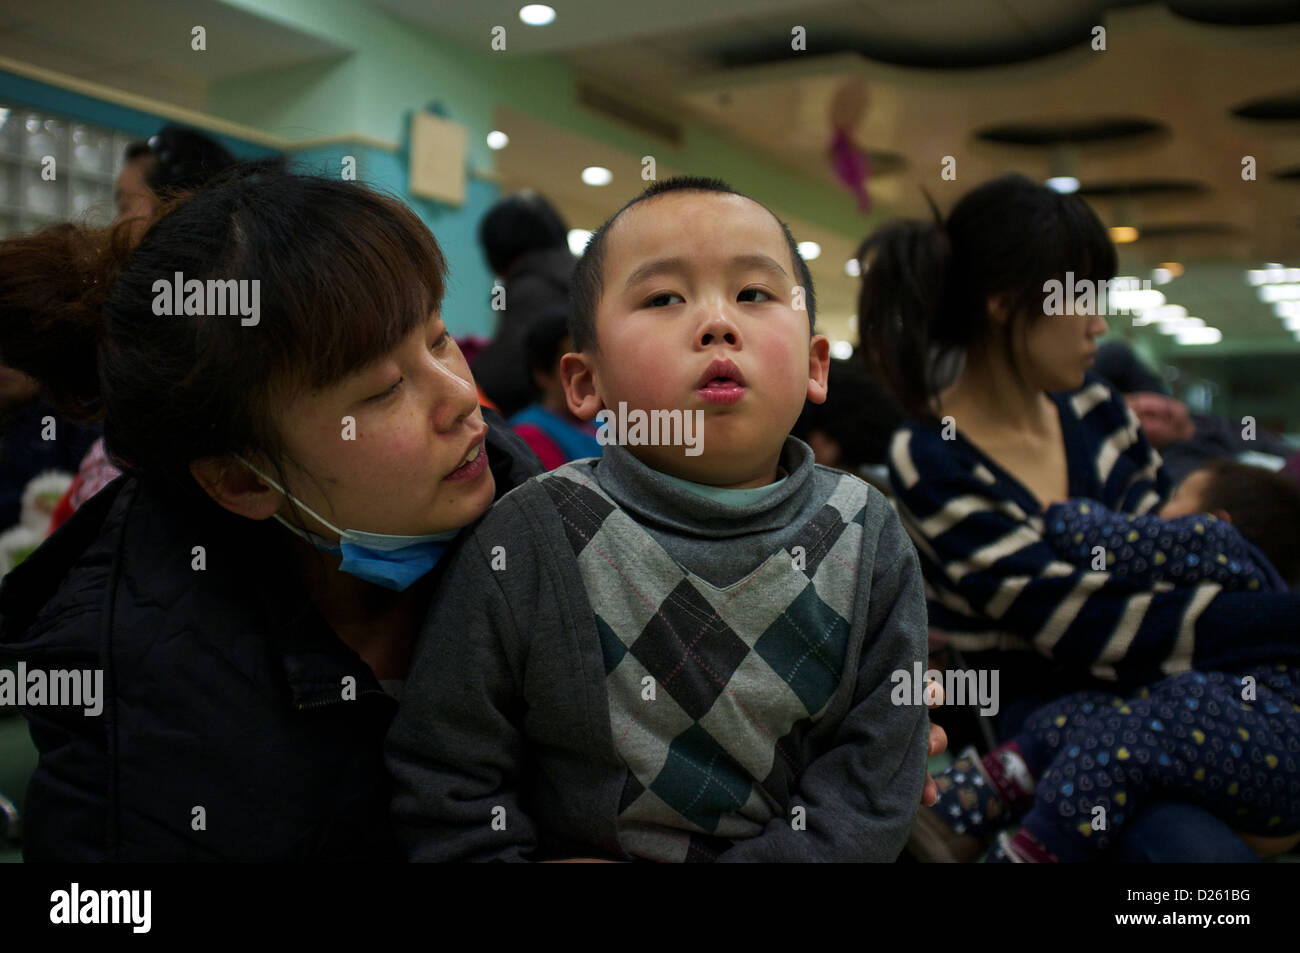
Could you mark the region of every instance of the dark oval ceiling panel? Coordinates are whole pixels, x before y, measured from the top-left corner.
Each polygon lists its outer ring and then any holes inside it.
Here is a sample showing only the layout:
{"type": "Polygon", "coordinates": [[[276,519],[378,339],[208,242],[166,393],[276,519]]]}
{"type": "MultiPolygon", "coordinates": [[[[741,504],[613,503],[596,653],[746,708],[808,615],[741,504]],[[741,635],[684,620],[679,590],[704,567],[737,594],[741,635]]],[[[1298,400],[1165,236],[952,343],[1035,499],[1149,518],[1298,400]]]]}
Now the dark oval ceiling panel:
{"type": "Polygon", "coordinates": [[[1078,195],[1090,198],[1115,198],[1135,196],[1156,197],[1166,195],[1188,195],[1208,192],[1210,187],[1193,180],[1177,180],[1145,179],[1140,180],[1093,182],[1082,185],[1077,191],[1078,195]]]}
{"type": "Polygon", "coordinates": [[[1138,226],[1139,240],[1191,236],[1211,236],[1235,234],[1242,230],[1238,227],[1227,223],[1215,222],[1188,222],[1186,223],[1169,223],[1138,226]]]}
{"type": "Polygon", "coordinates": [[[1300,181],[1300,165],[1286,169],[1281,170],[1273,174],[1275,177],[1284,181],[1300,181]]]}
{"type": "Polygon", "coordinates": [[[1050,120],[1008,123],[987,127],[976,132],[976,139],[999,144],[1044,147],[1063,145],[1082,145],[1131,140],[1168,133],[1168,127],[1155,120],[1130,117],[1102,117],[1091,120],[1071,121],[1050,120]]]}
{"type": "Polygon", "coordinates": [[[1262,26],[1300,22],[1300,4],[1293,0],[1168,0],[1167,5],[1171,12],[1181,17],[1203,23],[1233,26],[1262,26]]]}
{"type": "MultiPolygon", "coordinates": [[[[1009,28],[996,37],[961,41],[926,39],[897,30],[877,33],[846,25],[844,17],[829,13],[803,12],[798,22],[806,28],[808,37],[816,37],[817,55],[854,53],[877,62],[908,67],[936,69],[970,69],[1009,65],[1033,60],[1092,42],[1093,28],[1101,22],[1101,10],[1079,12],[1074,9],[1063,11],[1058,21],[1036,24],[1033,31],[1009,28]]],[[[711,42],[707,51],[723,68],[738,68],[804,57],[808,54],[791,49],[787,14],[779,19],[780,30],[773,20],[772,39],[755,40],[742,38],[721,44],[711,42]]]]}
{"type": "Polygon", "coordinates": [[[1300,120],[1300,92],[1262,98],[1248,102],[1233,108],[1231,113],[1240,118],[1261,121],[1287,121],[1300,120]]]}

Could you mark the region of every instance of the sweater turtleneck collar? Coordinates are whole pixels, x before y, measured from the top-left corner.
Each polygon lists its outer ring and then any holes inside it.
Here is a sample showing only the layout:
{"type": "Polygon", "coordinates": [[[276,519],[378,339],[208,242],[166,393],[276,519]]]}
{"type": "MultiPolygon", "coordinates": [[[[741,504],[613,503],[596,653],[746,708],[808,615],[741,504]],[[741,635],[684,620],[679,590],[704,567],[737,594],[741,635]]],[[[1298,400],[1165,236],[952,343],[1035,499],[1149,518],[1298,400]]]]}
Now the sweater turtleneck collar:
{"type": "Polygon", "coordinates": [[[813,488],[814,457],[811,447],[793,437],[787,437],[780,456],[780,467],[786,474],[769,493],[743,505],[733,505],[708,498],[642,463],[625,446],[607,446],[594,472],[602,488],[623,508],[644,524],[654,525],[679,534],[711,538],[726,538],[786,527],[801,510],[813,488]]]}

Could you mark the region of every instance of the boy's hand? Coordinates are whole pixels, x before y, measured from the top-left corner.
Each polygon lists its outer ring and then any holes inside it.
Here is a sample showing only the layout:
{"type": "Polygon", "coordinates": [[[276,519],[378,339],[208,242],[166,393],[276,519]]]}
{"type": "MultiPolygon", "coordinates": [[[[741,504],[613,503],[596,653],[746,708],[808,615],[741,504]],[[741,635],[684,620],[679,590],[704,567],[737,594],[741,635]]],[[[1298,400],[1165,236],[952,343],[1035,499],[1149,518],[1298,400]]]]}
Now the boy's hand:
{"type": "MultiPolygon", "coordinates": [[[[946,750],[948,741],[946,734],[943,727],[931,723],[928,753],[928,758],[946,750]]],[[[922,806],[932,806],[937,800],[937,787],[932,777],[927,773],[922,795],[922,806]]],[[[944,699],[942,683],[934,682],[932,688],[927,688],[926,699],[933,697],[933,704],[927,702],[927,707],[933,709],[942,706],[944,699]]]]}

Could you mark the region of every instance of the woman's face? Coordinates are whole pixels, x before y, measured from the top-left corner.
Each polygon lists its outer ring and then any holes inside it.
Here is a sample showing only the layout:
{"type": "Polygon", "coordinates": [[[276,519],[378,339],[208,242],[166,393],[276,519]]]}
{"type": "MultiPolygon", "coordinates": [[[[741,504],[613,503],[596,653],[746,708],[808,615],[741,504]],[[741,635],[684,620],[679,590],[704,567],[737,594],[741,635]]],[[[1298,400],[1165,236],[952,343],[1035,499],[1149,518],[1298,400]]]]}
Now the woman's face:
{"type": "Polygon", "coordinates": [[[125,163],[115,182],[115,197],[116,213],[114,225],[130,219],[134,239],[138,240],[142,235],[150,219],[160,206],[160,201],[147,184],[145,177],[155,160],[153,156],[145,154],[125,163]]]}
{"type": "MultiPolygon", "coordinates": [[[[328,389],[298,394],[281,409],[278,422],[287,444],[288,457],[299,465],[285,464],[291,494],[340,528],[394,535],[426,535],[464,527],[484,513],[494,498],[495,486],[483,443],[488,429],[481,416],[475,384],[459,348],[436,312],[387,356],[328,389]]],[[[335,535],[304,513],[308,528],[329,539],[335,535]]],[[[286,501],[280,516],[292,520],[290,503],[286,501]]]]}
{"type": "Polygon", "coordinates": [[[1107,332],[1107,322],[1101,315],[1076,313],[1063,315],[1043,315],[1032,321],[1025,321],[1016,326],[1013,338],[1017,366],[1036,389],[1051,391],[1073,390],[1083,386],[1085,372],[1092,366],[1098,349],[1094,339],[1107,332]]]}

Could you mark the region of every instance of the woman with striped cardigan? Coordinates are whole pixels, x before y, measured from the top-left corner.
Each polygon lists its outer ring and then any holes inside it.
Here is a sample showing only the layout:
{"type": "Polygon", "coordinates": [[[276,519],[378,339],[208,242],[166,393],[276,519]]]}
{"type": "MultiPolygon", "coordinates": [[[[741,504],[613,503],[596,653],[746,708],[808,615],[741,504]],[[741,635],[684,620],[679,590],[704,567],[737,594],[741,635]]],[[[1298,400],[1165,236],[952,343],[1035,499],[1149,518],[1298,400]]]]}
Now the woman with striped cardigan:
{"type": "MultiPolygon", "coordinates": [[[[998,736],[1009,737],[1039,705],[1075,690],[1123,691],[1187,669],[1232,667],[1300,655],[1300,592],[1225,592],[1215,583],[1178,588],[1166,583],[1144,585],[1061,561],[1044,540],[1043,514],[1050,503],[1087,496],[1122,514],[1152,513],[1171,490],[1159,459],[1121,398],[1088,370],[1106,325],[1106,300],[1117,259],[1103,226],[1082,200],[1008,175],[974,189],[955,206],[947,222],[899,223],[873,233],[860,250],[865,266],[859,307],[864,359],[910,416],[891,444],[890,473],[901,518],[917,548],[927,582],[931,625],[946,634],[972,667],[999,671],[998,736]]],[[[1133,859],[1244,859],[1250,853],[1225,825],[1197,807],[1181,806],[1147,810],[1153,821],[1136,818],[1116,851],[1133,859]]]]}

